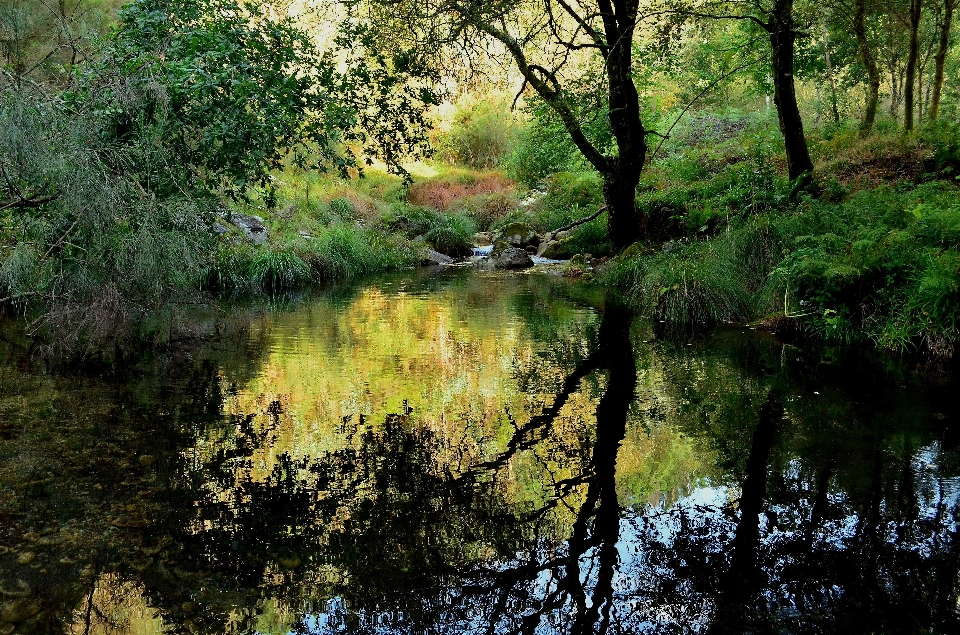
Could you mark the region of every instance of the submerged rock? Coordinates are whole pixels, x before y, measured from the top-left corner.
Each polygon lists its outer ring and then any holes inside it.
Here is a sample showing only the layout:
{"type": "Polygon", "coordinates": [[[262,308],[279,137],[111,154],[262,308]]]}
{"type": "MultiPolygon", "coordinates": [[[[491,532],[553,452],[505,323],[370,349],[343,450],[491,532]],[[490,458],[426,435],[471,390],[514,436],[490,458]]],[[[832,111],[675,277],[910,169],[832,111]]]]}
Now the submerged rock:
{"type": "Polygon", "coordinates": [[[35,599],[25,599],[14,600],[0,604],[0,622],[10,623],[15,624],[26,620],[40,612],[42,607],[35,599]]]}
{"type": "Polygon", "coordinates": [[[534,266],[534,262],[526,250],[518,247],[510,247],[499,253],[496,253],[490,258],[495,268],[502,269],[515,269],[528,268],[534,266]]]}

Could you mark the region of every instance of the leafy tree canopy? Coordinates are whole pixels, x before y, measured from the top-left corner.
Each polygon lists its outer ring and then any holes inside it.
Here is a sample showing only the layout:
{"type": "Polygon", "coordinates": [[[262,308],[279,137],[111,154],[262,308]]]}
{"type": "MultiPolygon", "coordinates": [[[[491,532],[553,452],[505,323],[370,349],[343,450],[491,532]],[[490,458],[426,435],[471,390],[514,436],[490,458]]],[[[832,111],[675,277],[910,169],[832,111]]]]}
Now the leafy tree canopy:
{"type": "Polygon", "coordinates": [[[379,158],[395,171],[401,171],[400,159],[426,150],[423,119],[425,107],[436,102],[433,77],[414,55],[404,51],[386,52],[377,47],[374,34],[359,20],[342,22],[331,47],[323,52],[297,21],[266,2],[246,2],[239,0],[138,0],[121,10],[118,27],[108,40],[106,54],[78,71],[77,86],[65,96],[68,107],[94,114],[107,142],[125,144],[139,136],[164,149],[165,161],[145,169],[143,176],[161,190],[190,187],[242,196],[249,186],[269,187],[271,170],[279,169],[290,155],[296,164],[345,172],[379,158]]]}

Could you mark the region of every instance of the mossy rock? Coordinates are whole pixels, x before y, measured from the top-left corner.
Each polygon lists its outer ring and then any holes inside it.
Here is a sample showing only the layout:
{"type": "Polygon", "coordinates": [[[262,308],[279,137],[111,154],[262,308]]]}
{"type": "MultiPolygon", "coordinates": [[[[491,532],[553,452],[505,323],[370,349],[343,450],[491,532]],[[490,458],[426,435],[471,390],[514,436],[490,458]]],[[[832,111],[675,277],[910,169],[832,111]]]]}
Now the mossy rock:
{"type": "Polygon", "coordinates": [[[645,244],[639,241],[637,241],[630,245],[620,253],[619,257],[623,259],[631,259],[640,257],[651,252],[650,248],[645,244]]]}
{"type": "Polygon", "coordinates": [[[514,248],[514,245],[504,241],[498,239],[494,241],[493,248],[490,255],[495,256],[500,254],[508,249],[514,248]]]}
{"type": "Polygon", "coordinates": [[[539,254],[541,257],[556,260],[563,260],[573,258],[577,253],[577,249],[570,237],[553,241],[543,247],[539,254]]]}
{"type": "Polygon", "coordinates": [[[514,222],[505,226],[500,232],[494,244],[501,242],[506,243],[510,246],[524,248],[530,246],[537,246],[540,242],[540,237],[530,226],[524,223],[514,222]]]}

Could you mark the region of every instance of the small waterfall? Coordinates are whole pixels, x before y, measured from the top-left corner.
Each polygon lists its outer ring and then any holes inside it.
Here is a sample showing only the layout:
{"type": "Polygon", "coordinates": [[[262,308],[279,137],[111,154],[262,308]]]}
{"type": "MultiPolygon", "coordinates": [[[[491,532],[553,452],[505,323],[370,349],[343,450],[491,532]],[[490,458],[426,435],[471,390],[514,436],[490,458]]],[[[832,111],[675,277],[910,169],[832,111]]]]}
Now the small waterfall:
{"type": "Polygon", "coordinates": [[[493,249],[493,245],[487,245],[485,246],[476,246],[472,248],[474,258],[475,257],[485,257],[490,255],[493,249]]]}

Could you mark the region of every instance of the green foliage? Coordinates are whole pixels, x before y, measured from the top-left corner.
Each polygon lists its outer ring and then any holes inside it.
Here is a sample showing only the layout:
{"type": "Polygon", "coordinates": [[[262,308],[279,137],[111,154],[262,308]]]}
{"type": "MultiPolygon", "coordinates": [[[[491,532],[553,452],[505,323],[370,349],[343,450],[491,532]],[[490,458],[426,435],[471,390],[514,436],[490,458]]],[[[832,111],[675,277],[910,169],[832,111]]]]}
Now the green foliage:
{"type": "Polygon", "coordinates": [[[960,246],[960,209],[955,188],[937,183],[900,193],[894,187],[862,192],[840,207],[810,202],[803,218],[803,231],[776,273],[789,284],[789,292],[805,304],[809,325],[826,339],[847,342],[869,338],[884,347],[896,350],[921,347],[936,355],[951,355],[960,317],[960,294],[958,290],[960,246]]]}
{"type": "MultiPolygon", "coordinates": [[[[516,145],[507,160],[507,171],[509,175],[528,186],[534,186],[547,177],[557,172],[582,171],[589,168],[554,110],[540,98],[532,98],[524,108],[530,120],[523,130],[516,145]]],[[[591,99],[584,99],[580,105],[579,113],[583,122],[584,132],[600,149],[612,147],[613,142],[607,118],[602,112],[602,105],[593,103],[591,99]]]]}
{"type": "Polygon", "coordinates": [[[511,191],[507,192],[502,191],[485,194],[479,194],[461,199],[451,205],[451,210],[468,215],[479,231],[488,231],[503,218],[517,208],[519,202],[515,192],[511,191]]]}
{"type": "Polygon", "coordinates": [[[264,3],[235,0],[136,0],[120,13],[120,24],[104,55],[79,73],[77,88],[66,95],[68,104],[83,105],[99,114],[99,124],[111,140],[125,143],[139,136],[164,147],[171,160],[153,170],[149,178],[172,189],[186,185],[243,196],[250,185],[268,187],[270,170],[281,168],[288,153],[295,150],[295,163],[345,170],[359,165],[353,146],[363,155],[380,157],[396,170],[402,154],[424,150],[422,107],[435,101],[431,93],[407,79],[427,76],[417,59],[402,51],[389,58],[379,53],[372,35],[361,24],[343,21],[333,49],[319,54],[308,34],[291,18],[264,3]]]}
{"type": "Polygon", "coordinates": [[[711,239],[671,244],[669,249],[657,254],[624,258],[606,273],[606,281],[624,288],[645,311],[676,326],[724,320],[747,321],[757,319],[776,311],[801,320],[808,330],[829,341],[852,343],[866,340],[892,350],[922,349],[936,356],[951,356],[957,339],[960,319],[960,208],[955,185],[932,183],[913,189],[886,187],[858,193],[842,204],[808,200],[797,209],[737,218],[728,229],[711,239]]]}
{"type": "Polygon", "coordinates": [[[0,189],[4,205],[0,215],[0,297],[25,307],[35,305],[48,308],[45,324],[66,331],[65,342],[111,336],[110,330],[127,319],[133,323],[161,303],[187,297],[201,278],[213,242],[208,230],[213,218],[211,200],[176,193],[160,198],[145,189],[136,171],[117,172],[114,166],[150,164],[163,158],[149,146],[118,148],[102,144],[96,128],[63,112],[59,106],[34,93],[8,91],[0,95],[0,165],[7,179],[0,189]]]}
{"type": "Polygon", "coordinates": [[[319,281],[328,282],[367,275],[384,271],[396,270],[416,265],[419,255],[414,247],[405,241],[370,230],[366,230],[352,225],[335,225],[308,243],[303,250],[314,274],[319,281]]]}
{"type": "Polygon", "coordinates": [[[438,138],[437,149],[439,156],[453,163],[477,169],[485,169],[498,166],[513,146],[519,131],[519,126],[510,108],[510,103],[504,99],[477,99],[467,98],[458,105],[450,128],[438,138]]]}
{"type": "Polygon", "coordinates": [[[398,232],[409,238],[422,237],[436,251],[454,257],[462,257],[472,254],[473,235],[476,231],[476,226],[471,218],[465,214],[445,213],[423,207],[406,205],[399,206],[389,215],[383,219],[383,224],[388,230],[398,232]]]}
{"type": "Polygon", "coordinates": [[[724,220],[737,215],[759,214],[780,209],[789,203],[789,183],[776,173],[775,160],[780,151],[775,130],[770,122],[752,120],[734,112],[721,115],[696,115],[679,127],[674,139],[664,146],[665,157],[655,163],[645,176],[637,201],[639,210],[651,219],[658,219],[660,223],[670,222],[685,230],[688,235],[713,234],[724,220]]]}
{"type": "Polygon", "coordinates": [[[943,119],[927,123],[920,128],[918,135],[921,143],[932,150],[928,168],[928,172],[939,172],[949,176],[960,177],[960,123],[943,119]]]}
{"type": "MultiPolygon", "coordinates": [[[[0,282],[0,300],[46,311],[44,323],[67,333],[60,341],[82,340],[94,347],[172,303],[195,300],[204,283],[221,288],[261,288],[273,291],[305,284],[312,275],[307,258],[288,244],[259,253],[243,249],[222,251],[212,263],[214,213],[225,195],[239,200],[258,187],[267,208],[276,202],[273,171],[289,165],[348,171],[378,157],[397,172],[403,157],[426,150],[423,113],[434,100],[432,77],[417,57],[399,49],[383,54],[371,31],[355,20],[342,20],[332,46],[321,54],[295,20],[266,1],[216,0],[136,0],[121,11],[117,28],[88,59],[63,76],[70,86],[59,92],[29,81],[0,84],[0,282]]],[[[401,248],[372,246],[379,239],[328,236],[334,277],[395,265],[401,248]]],[[[334,216],[358,216],[350,201],[333,199],[334,216]]]]}

